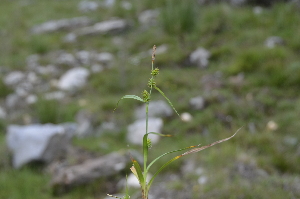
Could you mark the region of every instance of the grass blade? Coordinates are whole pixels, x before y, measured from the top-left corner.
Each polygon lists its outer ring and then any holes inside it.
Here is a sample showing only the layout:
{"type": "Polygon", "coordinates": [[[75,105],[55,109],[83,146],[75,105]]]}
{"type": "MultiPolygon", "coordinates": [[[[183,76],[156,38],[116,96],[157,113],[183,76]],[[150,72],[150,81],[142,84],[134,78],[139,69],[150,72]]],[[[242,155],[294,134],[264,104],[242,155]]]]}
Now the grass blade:
{"type": "Polygon", "coordinates": [[[115,109],[114,108],[114,112],[117,108],[120,101],[126,98],[129,99],[134,99],[139,101],[144,102],[144,100],[138,96],[134,95],[126,95],[124,96],[118,101],[115,109]]]}
{"type": "Polygon", "coordinates": [[[191,148],[198,147],[196,146],[188,146],[190,147],[181,148],[183,149],[178,149],[173,151],[167,152],[161,155],[155,159],[148,165],[147,169],[148,171],[150,167],[159,159],[164,156],[172,153],[177,152],[191,148]]]}
{"type": "Polygon", "coordinates": [[[138,179],[141,186],[142,188],[145,182],[141,168],[139,164],[136,160],[132,159],[133,165],[133,167],[134,169],[131,168],[131,170],[133,173],[138,179]]]}
{"type": "Polygon", "coordinates": [[[156,86],[154,86],[155,89],[160,92],[161,95],[165,98],[176,113],[180,118],[180,115],[179,114],[171,102],[161,90],[156,86]]]}
{"type": "Polygon", "coordinates": [[[168,134],[163,134],[154,132],[150,132],[147,134],[153,134],[158,135],[164,137],[172,137],[172,135],[168,134]]]}

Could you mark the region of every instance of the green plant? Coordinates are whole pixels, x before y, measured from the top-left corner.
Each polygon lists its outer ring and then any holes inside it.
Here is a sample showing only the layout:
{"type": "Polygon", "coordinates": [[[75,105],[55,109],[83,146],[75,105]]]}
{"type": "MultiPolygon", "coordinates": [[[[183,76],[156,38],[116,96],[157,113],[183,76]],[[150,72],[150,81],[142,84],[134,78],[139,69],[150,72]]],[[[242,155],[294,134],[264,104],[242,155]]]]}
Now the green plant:
{"type": "Polygon", "coordinates": [[[196,6],[193,0],[182,1],[180,0],[168,0],[165,7],[162,9],[161,14],[161,22],[163,29],[167,34],[178,37],[181,44],[184,45],[185,43],[186,38],[186,34],[191,33],[195,28],[197,24],[196,21],[197,17],[195,7],[196,6]]]}
{"type": "MultiPolygon", "coordinates": [[[[237,132],[231,136],[227,138],[217,141],[205,146],[199,147],[200,144],[194,146],[190,146],[176,150],[170,151],[163,154],[154,159],[153,161],[148,164],[148,156],[149,148],[152,148],[151,139],[147,137],[150,134],[154,134],[166,137],[170,137],[171,135],[162,134],[154,132],[148,132],[148,110],[151,99],[152,90],[155,89],[165,98],[176,113],[179,117],[178,113],[171,102],[166,96],[162,90],[158,88],[155,81],[155,77],[159,74],[159,69],[154,67],[155,53],[156,47],[154,44],[152,55],[152,62],[151,77],[148,83],[149,91],[145,90],[142,93],[142,97],[134,95],[125,95],[118,101],[117,106],[122,99],[128,98],[137,100],[142,102],[146,104],[146,111],[145,109],[146,117],[146,131],[143,137],[143,167],[134,159],[132,158],[133,165],[130,169],[133,174],[135,175],[139,182],[141,187],[142,199],[148,199],[148,193],[152,184],[154,180],[161,171],[170,164],[174,161],[186,155],[202,151],[203,150],[214,145],[228,140],[235,136],[237,132]],[[178,152],[185,150],[189,150],[171,159],[162,165],[155,173],[148,183],[146,180],[150,169],[153,164],[162,157],[172,153],[178,152]]],[[[126,193],[123,199],[129,199],[128,190],[126,186],[126,193]]],[[[116,196],[108,195],[112,197],[116,196]]]]}

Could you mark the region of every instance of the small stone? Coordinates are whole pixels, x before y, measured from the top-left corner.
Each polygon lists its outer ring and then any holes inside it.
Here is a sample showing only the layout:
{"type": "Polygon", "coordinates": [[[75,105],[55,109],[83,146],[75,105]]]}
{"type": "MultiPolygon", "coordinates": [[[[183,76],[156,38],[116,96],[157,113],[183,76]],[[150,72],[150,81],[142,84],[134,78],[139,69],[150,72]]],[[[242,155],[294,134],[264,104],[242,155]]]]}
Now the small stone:
{"type": "Polygon", "coordinates": [[[277,46],[283,45],[285,44],[284,40],[280,37],[276,36],[274,36],[267,38],[267,40],[265,42],[265,46],[269,48],[273,48],[277,46]]]}
{"type": "Polygon", "coordinates": [[[0,106],[0,119],[5,119],[7,114],[6,115],[6,111],[4,110],[5,109],[0,106]]]}
{"type": "Polygon", "coordinates": [[[61,77],[58,83],[58,88],[62,89],[63,90],[72,91],[76,90],[85,86],[87,79],[90,73],[86,68],[81,67],[77,67],[69,70],[61,77]]]}
{"type": "Polygon", "coordinates": [[[198,48],[198,49],[191,53],[189,58],[191,63],[194,64],[200,68],[206,68],[208,66],[209,62],[208,58],[209,59],[211,55],[211,53],[209,51],[203,48],[198,48]]]}
{"type": "Polygon", "coordinates": [[[200,110],[204,109],[205,105],[205,99],[201,96],[196,96],[198,97],[191,98],[189,102],[189,103],[192,108],[192,109],[196,110],[200,110]]]}
{"type": "Polygon", "coordinates": [[[278,125],[274,120],[273,122],[272,120],[268,122],[267,125],[267,129],[271,131],[274,131],[278,129],[278,125]]]}
{"type": "Polygon", "coordinates": [[[93,1],[81,1],[78,5],[78,10],[82,12],[86,12],[93,11],[98,9],[99,5],[97,2],[93,1]]]}
{"type": "Polygon", "coordinates": [[[186,112],[184,114],[183,112],[180,116],[182,121],[187,122],[193,121],[192,120],[193,118],[191,114],[186,112]]]}
{"type": "Polygon", "coordinates": [[[20,71],[14,71],[12,72],[11,72],[7,75],[4,77],[4,83],[8,86],[15,86],[21,82],[26,77],[24,73],[20,71]]]}
{"type": "Polygon", "coordinates": [[[158,10],[146,10],[139,14],[138,18],[139,22],[143,25],[152,26],[150,25],[155,25],[157,23],[157,19],[159,14],[158,10]]]}

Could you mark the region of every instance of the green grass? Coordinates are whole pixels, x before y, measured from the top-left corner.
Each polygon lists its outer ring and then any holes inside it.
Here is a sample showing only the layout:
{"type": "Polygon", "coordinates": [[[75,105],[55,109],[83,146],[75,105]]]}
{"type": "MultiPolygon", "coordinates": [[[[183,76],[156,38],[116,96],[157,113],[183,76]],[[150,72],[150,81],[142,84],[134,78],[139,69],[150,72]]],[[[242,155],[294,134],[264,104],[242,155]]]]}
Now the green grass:
{"type": "MultiPolygon", "coordinates": [[[[133,0],[133,10],[127,11],[118,6],[111,9],[100,8],[97,12],[81,13],[76,9],[79,0],[61,1],[33,0],[28,1],[20,0],[1,0],[0,5],[0,65],[15,70],[25,70],[26,57],[35,53],[43,55],[41,62],[46,65],[54,62],[47,57],[47,53],[61,49],[71,53],[82,50],[113,53],[117,59],[113,68],[90,76],[88,86],[71,99],[61,102],[40,100],[35,106],[29,107],[28,114],[39,119],[43,123],[50,122],[57,123],[73,121],[77,111],[82,108],[88,109],[95,117],[95,123],[100,124],[105,121],[116,121],[121,132],[105,133],[98,138],[75,139],[74,144],[84,149],[102,154],[115,150],[123,150],[128,148],[124,128],[133,121],[133,110],[141,103],[125,99],[113,114],[116,103],[120,97],[128,93],[139,95],[146,86],[144,80],[148,78],[151,56],[141,58],[136,66],[130,61],[141,53],[146,52],[154,45],[168,44],[168,51],[156,57],[156,63],[163,75],[158,76],[157,83],[169,98],[180,113],[185,112],[192,113],[194,120],[189,123],[182,123],[176,115],[164,120],[163,133],[175,135],[171,138],[164,138],[152,149],[150,158],[156,157],[162,152],[200,143],[204,145],[231,135],[237,128],[244,126],[241,132],[231,141],[192,156],[198,164],[206,168],[209,179],[208,184],[199,186],[194,178],[184,181],[190,187],[184,191],[190,191],[197,199],[199,195],[205,198],[298,198],[300,194],[292,188],[293,177],[299,179],[299,122],[300,100],[299,96],[300,70],[299,56],[300,48],[299,39],[295,36],[300,30],[300,19],[299,8],[290,4],[278,4],[266,9],[258,16],[253,13],[252,6],[234,7],[224,4],[196,7],[196,25],[192,31],[185,32],[184,49],[177,34],[171,36],[165,30],[160,20],[158,26],[147,29],[140,28],[137,19],[138,13],[150,8],[164,10],[165,3],[159,0],[133,0]],[[95,23],[116,16],[126,18],[132,22],[132,26],[125,34],[117,35],[125,40],[123,46],[114,45],[115,36],[80,37],[77,43],[71,44],[61,43],[62,38],[68,33],[63,31],[41,35],[30,35],[30,28],[34,25],[47,21],[88,15],[95,23]],[[236,173],[234,165],[240,161],[240,154],[246,154],[250,161],[254,161],[258,168],[265,170],[269,176],[262,180],[250,182],[236,173]],[[209,67],[203,71],[185,64],[189,54],[200,46],[208,49],[212,54],[209,67]],[[203,76],[222,71],[222,87],[210,92],[204,92],[203,76]],[[200,111],[191,110],[188,103],[189,99],[201,94],[207,101],[207,107],[200,111]],[[285,41],[285,45],[271,49],[264,47],[264,41],[270,36],[281,36],[285,41]],[[242,73],[246,76],[242,85],[237,86],[230,83],[230,77],[242,73]],[[272,120],[278,124],[278,129],[274,131],[267,130],[266,124],[272,120]],[[77,104],[80,99],[84,99],[88,102],[83,108],[77,104]],[[286,142],[287,138],[296,138],[296,144],[292,145],[286,142]],[[248,127],[249,123],[254,123],[256,131],[251,133],[248,127]],[[226,121],[227,116],[232,118],[231,122],[226,121]]],[[[8,199],[44,199],[53,198],[50,188],[47,184],[51,178],[42,171],[29,167],[14,171],[10,166],[10,161],[5,145],[4,135],[2,132],[0,142],[0,198],[8,199]]],[[[100,187],[102,180],[89,186],[78,188],[69,193],[57,198],[68,199],[88,199],[105,197],[106,189],[100,187]]],[[[0,103],[12,91],[2,83],[4,72],[0,77],[0,103]]],[[[180,173],[181,161],[169,167],[168,172],[180,173]]],[[[0,130],[5,131],[6,121],[0,121],[0,130]]],[[[140,150],[139,146],[129,146],[135,149],[140,150]]],[[[159,99],[158,95],[154,93],[153,98],[159,99]]],[[[187,187],[176,185],[170,187],[187,187]]]]}

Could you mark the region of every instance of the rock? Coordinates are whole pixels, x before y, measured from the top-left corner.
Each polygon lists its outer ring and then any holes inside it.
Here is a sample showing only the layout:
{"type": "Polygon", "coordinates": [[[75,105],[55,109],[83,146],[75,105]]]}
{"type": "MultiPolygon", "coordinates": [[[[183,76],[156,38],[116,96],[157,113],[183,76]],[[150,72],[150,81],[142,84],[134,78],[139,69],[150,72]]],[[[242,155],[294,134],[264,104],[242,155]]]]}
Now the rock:
{"type": "Polygon", "coordinates": [[[45,93],[44,98],[47,100],[61,100],[65,98],[66,94],[64,92],[60,91],[54,91],[56,92],[45,93]]]}
{"type": "Polygon", "coordinates": [[[72,91],[76,90],[85,86],[87,79],[90,73],[88,70],[88,69],[81,67],[77,67],[69,70],[61,77],[58,83],[58,88],[62,90],[72,91]]]}
{"type": "Polygon", "coordinates": [[[14,110],[22,108],[25,106],[24,100],[17,94],[15,93],[11,93],[13,94],[9,94],[6,98],[5,101],[5,105],[6,109],[14,110]]]}
{"type": "Polygon", "coordinates": [[[51,184],[53,188],[62,187],[66,187],[64,188],[75,186],[75,185],[86,184],[100,178],[112,176],[117,174],[124,170],[130,161],[130,158],[124,155],[115,152],[105,156],[93,159],[86,160],[81,164],[76,165],[58,169],[52,176],[51,184]]]}
{"type": "Polygon", "coordinates": [[[98,73],[104,70],[104,69],[103,65],[99,64],[93,64],[90,69],[92,73],[98,73]]]}
{"type": "Polygon", "coordinates": [[[189,102],[189,103],[192,108],[192,109],[196,110],[200,110],[204,109],[205,105],[205,99],[201,96],[196,96],[198,97],[191,98],[189,102]]]}
{"type": "Polygon", "coordinates": [[[104,65],[104,66],[108,66],[111,65],[111,64],[114,59],[114,57],[111,53],[105,52],[101,53],[99,53],[94,55],[94,57],[95,61],[100,63],[104,65]]]}
{"type": "Polygon", "coordinates": [[[40,56],[36,54],[32,54],[34,55],[31,55],[26,58],[27,68],[31,70],[34,69],[39,66],[39,64],[40,56]]]}
{"type": "Polygon", "coordinates": [[[25,100],[27,104],[33,104],[37,102],[38,98],[36,95],[31,94],[27,96],[25,100]]]}
{"type": "Polygon", "coordinates": [[[55,65],[50,64],[46,66],[38,66],[35,68],[35,72],[38,74],[48,76],[57,76],[55,75],[59,74],[59,70],[58,69],[55,65]]]}
{"type": "Polygon", "coordinates": [[[180,115],[181,120],[185,122],[189,122],[192,121],[193,118],[191,114],[187,112],[185,112],[180,115]]]}
{"type": "Polygon", "coordinates": [[[200,68],[206,68],[208,66],[209,62],[209,60],[208,60],[211,55],[211,53],[205,49],[203,48],[198,48],[198,49],[191,53],[189,59],[189,61],[193,64],[194,64],[200,68]]]}
{"type": "MultiPolygon", "coordinates": [[[[132,173],[130,173],[127,179],[127,184],[125,184],[129,187],[138,188],[140,188],[140,185],[138,180],[136,176],[132,173]]],[[[152,175],[148,173],[147,178],[147,182],[149,182],[151,180],[152,176],[152,175]]]]}
{"type": "Polygon", "coordinates": [[[278,128],[278,124],[274,121],[272,120],[268,122],[267,125],[267,129],[271,131],[276,131],[278,128]]]}
{"type": "Polygon", "coordinates": [[[260,15],[263,11],[263,8],[260,6],[255,6],[253,9],[253,13],[256,15],[260,15]]]}
{"type": "Polygon", "coordinates": [[[82,12],[86,12],[93,11],[98,9],[99,5],[97,2],[93,1],[89,1],[83,0],[85,1],[81,1],[78,5],[78,10],[82,12]]]}
{"type": "Polygon", "coordinates": [[[31,30],[32,34],[38,34],[54,32],[60,30],[69,30],[82,27],[87,26],[91,24],[91,20],[87,17],[78,17],[69,19],[54,20],[43,23],[39,25],[34,26],[31,30]]]}
{"type": "MultiPolygon", "coordinates": [[[[159,101],[151,101],[149,105],[149,109],[148,116],[151,117],[167,117],[172,116],[173,112],[173,111],[170,105],[166,102],[162,100],[157,100],[159,101]]],[[[138,119],[142,119],[146,117],[145,111],[146,105],[143,105],[135,110],[135,118],[138,119]]]]}
{"type": "Polygon", "coordinates": [[[25,74],[23,72],[19,71],[15,71],[11,72],[7,75],[4,78],[4,83],[8,86],[14,87],[15,86],[21,82],[21,81],[25,79],[25,74]]]}
{"type": "Polygon", "coordinates": [[[265,42],[265,46],[269,48],[273,48],[277,46],[283,45],[285,44],[284,40],[280,37],[276,36],[272,36],[272,37],[267,38],[265,42]]]}
{"type": "Polygon", "coordinates": [[[70,53],[69,53],[64,52],[60,53],[58,57],[56,59],[56,64],[63,65],[73,66],[73,67],[77,65],[77,61],[74,56],[70,53]]]}
{"type": "Polygon", "coordinates": [[[13,153],[13,165],[15,168],[19,168],[28,163],[34,161],[41,161],[47,163],[52,161],[57,158],[64,156],[67,147],[72,136],[73,136],[74,126],[70,125],[58,125],[48,124],[44,125],[38,124],[33,125],[24,126],[12,125],[9,126],[7,132],[7,139],[6,139],[8,147],[13,153]]]}
{"type": "Polygon", "coordinates": [[[85,36],[89,35],[106,34],[111,34],[123,32],[128,26],[128,24],[125,20],[121,19],[113,19],[111,20],[105,21],[97,23],[92,26],[83,28],[79,30],[75,33],[78,36],[85,36]]]}
{"type": "MultiPolygon", "coordinates": [[[[145,119],[141,119],[134,122],[134,123],[128,126],[127,131],[128,131],[127,136],[128,141],[131,143],[139,145],[142,145],[143,139],[144,134],[145,134],[146,125],[146,121],[145,119]]],[[[148,118],[148,132],[153,132],[160,133],[163,126],[163,120],[160,118],[150,118],[152,117],[148,118]]],[[[150,134],[149,136],[150,140],[151,138],[152,144],[156,144],[159,141],[160,137],[161,136],[150,134]]]]}
{"type": "Polygon", "coordinates": [[[138,19],[140,23],[144,26],[152,26],[156,24],[157,24],[157,19],[159,14],[158,10],[147,10],[143,11],[143,12],[139,14],[138,19]]]}
{"type": "Polygon", "coordinates": [[[82,51],[78,51],[76,54],[76,57],[82,65],[89,65],[91,61],[91,53],[87,51],[83,50],[82,51]]]}
{"type": "Polygon", "coordinates": [[[6,119],[6,111],[4,110],[5,109],[0,106],[0,119],[6,119]]]}
{"type": "Polygon", "coordinates": [[[88,111],[84,110],[80,110],[76,115],[76,122],[78,125],[76,132],[77,136],[81,137],[85,137],[93,134],[92,116],[88,111]]]}

